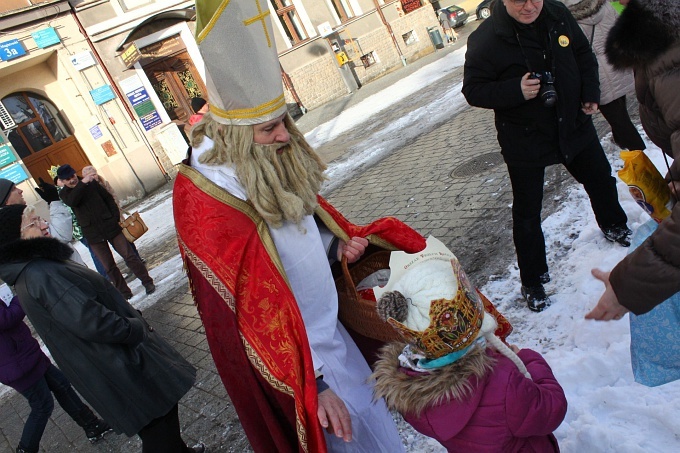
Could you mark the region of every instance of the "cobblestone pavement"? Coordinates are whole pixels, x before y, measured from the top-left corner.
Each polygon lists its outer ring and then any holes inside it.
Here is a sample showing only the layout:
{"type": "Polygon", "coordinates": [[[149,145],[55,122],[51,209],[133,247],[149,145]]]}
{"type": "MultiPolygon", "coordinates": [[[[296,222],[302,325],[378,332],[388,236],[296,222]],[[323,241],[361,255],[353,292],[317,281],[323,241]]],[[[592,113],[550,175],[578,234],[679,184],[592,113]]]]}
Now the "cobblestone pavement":
{"type": "MultiPolygon", "coordinates": [[[[481,286],[489,279],[503,274],[514,259],[510,218],[511,195],[508,178],[498,152],[492,112],[466,108],[439,124],[423,124],[423,133],[379,162],[353,176],[350,181],[326,194],[327,198],[354,223],[367,223],[380,216],[393,215],[405,221],[425,235],[432,234],[448,245],[457,255],[473,282],[481,286]]],[[[251,451],[240,424],[213,364],[198,315],[191,299],[187,284],[183,283],[171,291],[165,299],[144,310],[144,316],[199,370],[196,385],[180,402],[180,420],[185,439],[190,444],[201,439],[214,452],[242,452],[251,451]]],[[[41,443],[41,452],[138,452],[142,449],[138,439],[112,434],[95,445],[90,445],[82,431],[57,404],[41,443]]],[[[467,24],[458,43],[367,85],[360,90],[309,113],[297,122],[305,132],[411,72],[459,47],[476,24],[467,24]]],[[[24,398],[11,391],[0,400],[0,452],[13,452],[30,409],[24,398]]],[[[556,166],[547,171],[544,216],[559,207],[560,194],[573,182],[562,167],[556,166]]],[[[159,239],[152,250],[140,250],[152,268],[177,254],[175,239],[171,236],[159,239]]],[[[414,106],[407,100],[394,106],[357,134],[408,113],[414,106]]],[[[341,156],[348,147],[347,136],[325,143],[318,151],[327,161],[333,156],[341,156]]],[[[461,67],[451,77],[433,84],[432,91],[450,88],[462,79],[461,67]]],[[[599,117],[596,121],[601,135],[608,131],[607,125],[599,117]]],[[[159,189],[170,196],[171,185],[159,189]]]]}

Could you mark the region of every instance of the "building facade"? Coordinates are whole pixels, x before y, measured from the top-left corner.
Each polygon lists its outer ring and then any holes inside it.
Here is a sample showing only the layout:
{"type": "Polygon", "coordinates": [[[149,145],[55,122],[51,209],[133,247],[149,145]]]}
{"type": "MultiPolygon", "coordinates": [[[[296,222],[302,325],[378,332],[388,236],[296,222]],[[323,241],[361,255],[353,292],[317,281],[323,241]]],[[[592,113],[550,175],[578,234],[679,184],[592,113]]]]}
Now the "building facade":
{"type": "MultiPolygon", "coordinates": [[[[0,44],[0,110],[5,147],[15,159],[5,165],[0,154],[0,172],[21,183],[30,204],[39,201],[32,188],[40,178],[48,180],[48,168],[68,162],[78,170],[91,164],[110,181],[124,204],[137,200],[169,181],[176,173],[175,167],[186,154],[187,144],[184,126],[192,112],[191,98],[206,97],[204,64],[194,39],[195,17],[194,0],[3,0],[0,10],[0,31],[4,32],[0,44]]],[[[436,50],[428,32],[440,26],[428,0],[254,0],[272,20],[286,96],[291,113],[307,111],[355,90],[370,81],[436,50]]]]}

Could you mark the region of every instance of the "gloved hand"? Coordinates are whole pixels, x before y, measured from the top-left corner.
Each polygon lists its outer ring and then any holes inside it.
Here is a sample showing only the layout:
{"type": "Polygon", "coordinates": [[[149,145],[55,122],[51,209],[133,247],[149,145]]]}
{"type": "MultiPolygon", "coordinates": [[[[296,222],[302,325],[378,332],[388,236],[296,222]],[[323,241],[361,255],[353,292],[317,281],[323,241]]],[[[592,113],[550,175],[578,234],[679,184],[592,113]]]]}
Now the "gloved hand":
{"type": "Polygon", "coordinates": [[[39,187],[35,188],[36,192],[38,193],[41,198],[49,204],[53,201],[58,201],[60,200],[57,188],[53,185],[46,182],[40,176],[39,181],[39,187]]]}

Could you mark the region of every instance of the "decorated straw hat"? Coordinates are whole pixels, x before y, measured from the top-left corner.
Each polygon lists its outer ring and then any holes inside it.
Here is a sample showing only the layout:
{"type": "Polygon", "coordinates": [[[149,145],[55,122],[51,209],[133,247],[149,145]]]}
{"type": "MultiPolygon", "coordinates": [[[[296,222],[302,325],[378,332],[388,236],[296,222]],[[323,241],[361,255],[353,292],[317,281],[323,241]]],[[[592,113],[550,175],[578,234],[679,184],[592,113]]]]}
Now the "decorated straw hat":
{"type": "Polygon", "coordinates": [[[377,307],[380,315],[416,350],[431,360],[465,349],[476,340],[482,326],[484,312],[482,300],[470,283],[457,260],[445,261],[434,260],[419,264],[404,274],[391,291],[386,293],[378,300],[377,307]]]}
{"type": "Polygon", "coordinates": [[[267,0],[196,0],[197,23],[196,28],[196,40],[206,66],[206,82],[211,115],[218,122],[230,125],[250,125],[262,123],[278,117],[286,112],[281,74],[267,0]]]}

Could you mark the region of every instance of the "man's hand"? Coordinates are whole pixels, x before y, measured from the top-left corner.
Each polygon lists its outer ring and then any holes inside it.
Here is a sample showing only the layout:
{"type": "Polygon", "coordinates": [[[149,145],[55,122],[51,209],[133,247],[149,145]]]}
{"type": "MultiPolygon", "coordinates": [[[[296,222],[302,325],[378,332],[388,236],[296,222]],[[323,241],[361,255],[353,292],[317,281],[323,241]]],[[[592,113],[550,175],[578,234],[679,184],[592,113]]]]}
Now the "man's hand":
{"type": "Polygon", "coordinates": [[[583,105],[582,110],[585,114],[590,115],[594,114],[598,112],[599,107],[598,103],[590,102],[586,102],[581,105],[583,105]]]}
{"type": "Polygon", "coordinates": [[[540,79],[529,79],[530,73],[528,72],[521,78],[521,90],[525,100],[529,100],[534,98],[538,95],[540,88],[540,79]]]}
{"type": "Polygon", "coordinates": [[[605,291],[594,308],[585,316],[585,319],[591,319],[601,321],[619,320],[630,310],[619,304],[617,297],[609,281],[610,272],[604,272],[598,269],[592,269],[591,273],[596,278],[602,281],[605,285],[605,291]]]}
{"type": "Polygon", "coordinates": [[[357,261],[363,254],[365,250],[368,245],[368,241],[366,238],[358,237],[352,237],[349,241],[345,242],[341,239],[338,246],[338,251],[337,255],[338,261],[342,260],[344,255],[347,259],[347,263],[353,263],[357,261]]]}
{"type": "Polygon", "coordinates": [[[351,418],[347,409],[343,401],[329,388],[318,394],[318,410],[317,414],[321,426],[326,429],[329,433],[333,434],[347,442],[351,442],[352,438],[351,418]]]}
{"type": "Polygon", "coordinates": [[[80,181],[86,184],[92,181],[93,180],[93,176],[92,174],[88,174],[88,175],[83,177],[80,181]]]}

